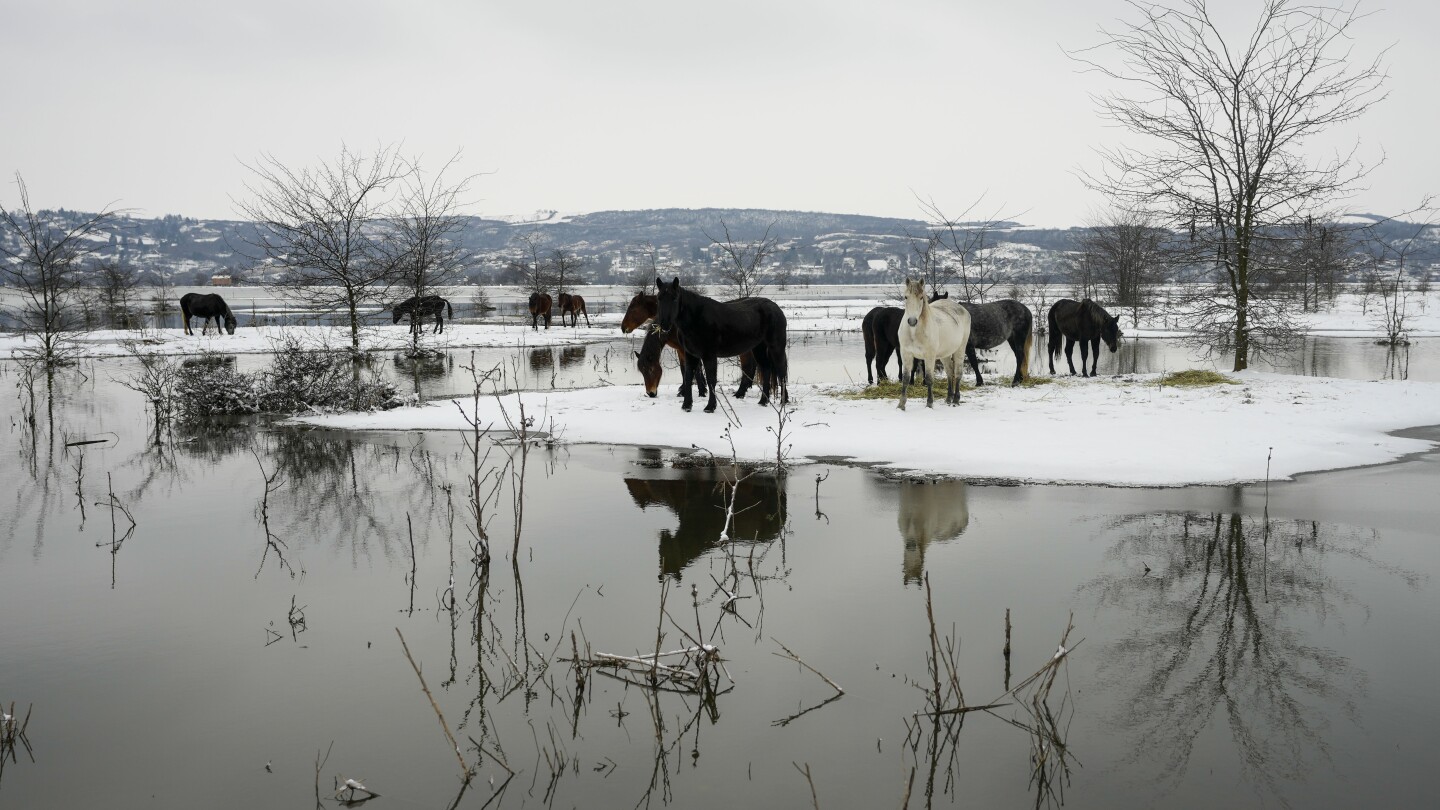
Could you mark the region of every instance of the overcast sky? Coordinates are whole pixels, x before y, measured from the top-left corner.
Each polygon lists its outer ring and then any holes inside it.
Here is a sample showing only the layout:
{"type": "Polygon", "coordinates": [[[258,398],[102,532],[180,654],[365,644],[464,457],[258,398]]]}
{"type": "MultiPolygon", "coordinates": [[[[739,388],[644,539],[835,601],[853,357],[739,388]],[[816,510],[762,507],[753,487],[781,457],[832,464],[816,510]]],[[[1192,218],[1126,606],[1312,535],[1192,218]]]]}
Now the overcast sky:
{"type": "MultiPolygon", "coordinates": [[[[296,166],[334,157],[343,142],[359,150],[394,141],[436,167],[459,148],[464,173],[478,173],[472,212],[486,215],[676,207],[751,207],[919,217],[918,194],[953,215],[984,194],[983,213],[1015,214],[1032,225],[1079,225],[1101,205],[1077,180],[1077,170],[1099,166],[1093,150],[1119,136],[1098,121],[1090,94],[1105,88],[1063,53],[1098,43],[1098,28],[1128,14],[1121,0],[707,0],[471,0],[460,2],[333,0],[248,0],[221,4],[188,0],[0,0],[0,110],[0,201],[15,202],[12,172],[22,172],[36,206],[94,209],[113,202],[142,216],[238,217],[232,200],[244,194],[247,162],[265,152],[296,166]]],[[[1440,4],[1432,0],[1392,0],[1361,5],[1375,14],[1359,24],[1355,52],[1369,56],[1388,46],[1389,98],[1315,150],[1359,147],[1365,160],[1385,159],[1352,203],[1353,210],[1400,211],[1440,186],[1440,47],[1440,4]]],[[[1251,20],[1260,0],[1216,0],[1226,19],[1251,20]]]]}

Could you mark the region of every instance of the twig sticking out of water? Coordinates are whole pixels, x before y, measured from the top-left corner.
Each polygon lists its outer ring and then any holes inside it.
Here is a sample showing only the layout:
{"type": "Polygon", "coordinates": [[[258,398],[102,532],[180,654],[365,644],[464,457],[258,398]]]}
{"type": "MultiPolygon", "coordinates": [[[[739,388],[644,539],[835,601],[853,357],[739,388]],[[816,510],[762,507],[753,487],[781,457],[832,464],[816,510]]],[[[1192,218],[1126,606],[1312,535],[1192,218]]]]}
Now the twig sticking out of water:
{"type": "Polygon", "coordinates": [[[458,745],[439,707],[425,681],[419,667],[414,660],[402,634],[398,627],[395,628],[405,654],[415,672],[424,692],[428,699],[444,732],[454,751],[462,771],[462,779],[468,782],[474,775],[474,769],[466,763],[458,745]]]}
{"type": "Polygon", "coordinates": [[[839,694],[841,695],[845,694],[845,690],[822,673],[801,659],[785,645],[772,637],[771,640],[775,642],[784,651],[784,655],[772,652],[773,655],[791,660],[814,673],[839,694]]]}
{"type": "Polygon", "coordinates": [[[818,798],[808,763],[803,768],[798,764],[792,761],[792,766],[805,777],[809,786],[812,798],[812,806],[817,810],[819,810],[818,798]]]}

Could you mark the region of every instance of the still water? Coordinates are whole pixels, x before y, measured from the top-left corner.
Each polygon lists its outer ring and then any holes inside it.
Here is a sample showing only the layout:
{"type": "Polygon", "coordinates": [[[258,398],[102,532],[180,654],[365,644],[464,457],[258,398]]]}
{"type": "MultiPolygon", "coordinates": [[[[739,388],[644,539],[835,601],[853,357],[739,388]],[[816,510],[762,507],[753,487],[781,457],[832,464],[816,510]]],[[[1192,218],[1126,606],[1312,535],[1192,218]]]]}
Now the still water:
{"type": "MultiPolygon", "coordinates": [[[[32,423],[27,396],[7,400],[0,487],[0,702],[30,716],[26,734],[0,769],[0,807],[279,807],[334,803],[336,777],[357,779],[382,795],[373,807],[773,807],[1014,806],[1141,807],[1428,805],[1440,707],[1433,690],[1440,553],[1434,538],[1440,455],[1262,487],[1149,490],[1094,487],[997,487],[883,477],[867,469],[813,464],[782,475],[697,465],[667,449],[481,443],[479,528],[494,555],[488,568],[475,564],[477,519],[468,504],[477,462],[458,433],[346,434],[243,421],[181,432],[154,448],[140,396],[119,385],[129,361],[92,362],[38,384],[32,423]],[[650,690],[590,662],[656,651],[713,644],[724,663],[705,673],[713,688],[650,690]],[[401,645],[398,628],[475,780],[463,787],[457,757],[401,645]],[[1051,660],[1069,624],[1068,653],[1047,679],[1007,694],[1051,660]],[[1007,704],[958,715],[962,705],[1007,704]]],[[[633,383],[628,341],[538,353],[495,352],[526,388],[633,383]]],[[[829,382],[865,373],[853,340],[816,334],[795,351],[797,377],[829,382]]],[[[467,354],[418,366],[392,358],[384,370],[429,395],[464,392],[467,354]]],[[[1362,346],[1319,342],[1311,368],[1382,377],[1362,346]]],[[[1417,343],[1408,373],[1434,379],[1433,350],[1417,343]]],[[[1136,354],[1137,365],[1171,363],[1163,350],[1136,354]]]]}

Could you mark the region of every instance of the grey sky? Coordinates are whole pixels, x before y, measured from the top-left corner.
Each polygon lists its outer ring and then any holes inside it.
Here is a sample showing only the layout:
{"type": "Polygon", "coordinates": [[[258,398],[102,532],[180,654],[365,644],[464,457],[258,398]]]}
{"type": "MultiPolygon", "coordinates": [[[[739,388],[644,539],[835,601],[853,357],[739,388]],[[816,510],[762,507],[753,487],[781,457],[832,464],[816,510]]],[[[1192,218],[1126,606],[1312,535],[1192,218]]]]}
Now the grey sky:
{"type": "MultiPolygon", "coordinates": [[[[1076,179],[1076,169],[1099,165],[1092,148],[1118,136],[1097,119],[1089,94],[1104,88],[1061,52],[1097,43],[1097,28],[1127,13],[1121,0],[868,0],[709,0],[480,0],[476,2],[368,2],[357,0],[142,1],[0,0],[0,61],[5,77],[0,135],[0,200],[15,200],[9,174],[20,170],[38,206],[94,209],[113,201],[146,216],[237,217],[230,198],[243,194],[246,162],[264,151],[295,165],[334,157],[343,141],[360,150],[395,141],[433,166],[463,148],[462,170],[479,173],[474,214],[525,214],[543,207],[567,212],[664,207],[757,207],[919,217],[918,194],[954,214],[984,193],[983,213],[1015,214],[1037,226],[1078,224],[1101,205],[1076,179]]],[[[1352,204],[1353,209],[1398,212],[1440,186],[1436,81],[1440,64],[1440,2],[1391,0],[1359,24],[1358,55],[1390,46],[1388,100],[1314,149],[1349,148],[1359,138],[1362,158],[1384,161],[1352,204]]],[[[1238,21],[1252,19],[1259,0],[1219,0],[1211,5],[1238,21]]]]}

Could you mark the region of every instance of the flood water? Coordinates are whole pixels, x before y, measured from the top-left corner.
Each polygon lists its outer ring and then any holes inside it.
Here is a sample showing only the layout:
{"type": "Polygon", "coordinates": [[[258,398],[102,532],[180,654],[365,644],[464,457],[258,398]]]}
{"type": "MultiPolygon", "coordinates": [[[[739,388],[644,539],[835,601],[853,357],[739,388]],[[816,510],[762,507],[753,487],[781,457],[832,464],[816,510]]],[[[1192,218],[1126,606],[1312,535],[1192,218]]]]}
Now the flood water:
{"type": "MultiPolygon", "coordinates": [[[[0,703],[30,717],[25,737],[0,769],[0,807],[285,807],[334,802],[337,778],[356,778],[381,795],[371,807],[998,807],[1428,806],[1436,744],[1440,549],[1435,540],[1440,454],[1263,487],[1143,489],[984,486],[892,478],[847,466],[803,465],[782,476],[741,470],[731,523],[722,507],[735,475],[659,448],[481,445],[481,527],[495,556],[479,567],[469,495],[476,461],[458,433],[358,434],[298,429],[249,420],[183,430],[157,449],[139,395],[117,384],[131,361],[90,362],[37,383],[32,423],[26,389],[7,395],[0,508],[0,703]],[[705,689],[677,676],[658,692],[590,662],[654,652],[713,644],[724,664],[705,671],[705,689]],[[398,628],[475,780],[463,787],[456,754],[401,645],[398,628]],[[1007,694],[1052,659],[1069,623],[1068,653],[1048,679],[1007,694]],[[926,715],[962,705],[1007,704],[987,711],[926,715]]],[[[545,351],[476,353],[481,362],[507,363],[524,388],[636,383],[628,341],[545,351]]],[[[865,374],[853,338],[813,334],[794,349],[796,379],[833,382],[865,374]]],[[[420,366],[392,357],[383,368],[428,396],[464,393],[469,352],[420,366]]],[[[1318,341],[1301,372],[1383,378],[1366,345],[1318,341]]],[[[1134,352],[1135,371],[1186,367],[1173,346],[1138,340],[1100,361],[1103,374],[1134,352]]],[[[1409,377],[1436,379],[1434,347],[1412,346],[1409,377]]],[[[15,365],[0,364],[6,383],[21,382],[15,365]]]]}

